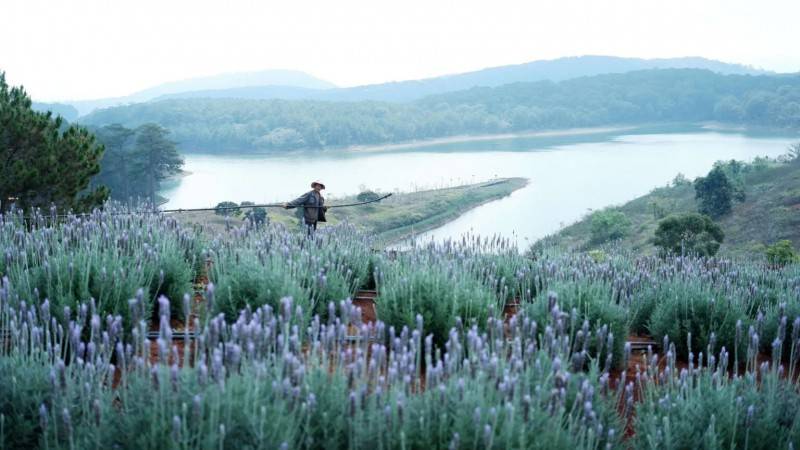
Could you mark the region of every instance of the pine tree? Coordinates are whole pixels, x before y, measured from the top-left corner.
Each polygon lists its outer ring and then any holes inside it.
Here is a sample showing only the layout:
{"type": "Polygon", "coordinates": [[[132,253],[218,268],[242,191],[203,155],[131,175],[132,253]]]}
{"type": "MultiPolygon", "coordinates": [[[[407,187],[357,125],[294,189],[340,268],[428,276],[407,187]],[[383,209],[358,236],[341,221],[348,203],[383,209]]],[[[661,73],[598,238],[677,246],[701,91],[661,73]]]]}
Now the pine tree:
{"type": "Polygon", "coordinates": [[[103,146],[96,143],[93,135],[84,128],[77,126],[65,126],[61,116],[53,118],[50,112],[37,112],[33,110],[31,100],[22,87],[9,87],[5,80],[5,74],[0,71],[0,210],[7,210],[13,204],[20,208],[56,206],[63,210],[83,211],[102,204],[108,198],[108,189],[102,186],[88,189],[91,178],[100,171],[99,162],[103,154],[103,146]]]}
{"type": "Polygon", "coordinates": [[[170,176],[180,173],[183,165],[183,159],[179,154],[175,143],[167,138],[169,131],[156,124],[146,124],[135,129],[137,134],[135,156],[139,167],[142,171],[142,176],[149,201],[155,205],[157,192],[161,181],[170,176]]]}
{"type": "Polygon", "coordinates": [[[117,124],[113,124],[93,130],[97,139],[104,144],[105,150],[101,164],[101,172],[91,180],[93,185],[104,185],[110,189],[111,198],[123,201],[145,195],[145,191],[134,181],[141,176],[136,172],[137,165],[135,164],[132,144],[134,131],[117,124]]]}

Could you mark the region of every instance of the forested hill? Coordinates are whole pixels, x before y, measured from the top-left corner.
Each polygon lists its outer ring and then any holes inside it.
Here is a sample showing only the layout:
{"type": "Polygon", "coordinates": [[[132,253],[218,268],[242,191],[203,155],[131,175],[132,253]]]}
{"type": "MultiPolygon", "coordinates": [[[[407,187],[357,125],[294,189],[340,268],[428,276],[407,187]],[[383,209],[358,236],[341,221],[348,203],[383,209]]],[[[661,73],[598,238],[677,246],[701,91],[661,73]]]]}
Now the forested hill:
{"type": "Polygon", "coordinates": [[[169,128],[184,151],[224,152],[293,150],[390,143],[458,135],[503,133],[579,127],[662,122],[715,121],[748,125],[800,129],[800,75],[724,75],[698,69],[663,69],[593,76],[554,82],[515,83],[492,88],[475,88],[425,98],[412,103],[292,101],[281,100],[203,99],[173,99],[100,110],[84,118],[81,122],[91,125],[118,123],[131,127],[152,121],[169,128]]]}

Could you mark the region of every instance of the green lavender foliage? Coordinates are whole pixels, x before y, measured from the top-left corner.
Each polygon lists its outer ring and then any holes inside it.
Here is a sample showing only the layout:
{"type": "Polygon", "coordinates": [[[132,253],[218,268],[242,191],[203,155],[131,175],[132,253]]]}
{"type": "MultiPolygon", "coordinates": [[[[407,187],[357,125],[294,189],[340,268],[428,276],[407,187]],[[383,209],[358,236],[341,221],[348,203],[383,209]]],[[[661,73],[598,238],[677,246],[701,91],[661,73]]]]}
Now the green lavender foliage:
{"type": "Polygon", "coordinates": [[[447,243],[443,245],[431,244],[409,252],[402,252],[392,261],[383,261],[376,271],[375,279],[379,294],[376,301],[381,319],[398,330],[405,326],[414,327],[419,319],[427,324],[426,331],[432,334],[434,343],[438,346],[443,345],[451,328],[457,325],[466,327],[485,322],[487,317],[498,314],[503,304],[498,301],[497,289],[503,290],[494,274],[479,270],[486,260],[467,256],[474,249],[466,244],[447,243]]]}
{"type": "Polygon", "coordinates": [[[561,282],[550,286],[551,291],[546,295],[542,295],[533,302],[525,305],[525,310],[529,317],[540,323],[547,323],[548,317],[556,313],[563,322],[567,333],[586,350],[588,356],[605,365],[607,357],[609,367],[622,368],[625,362],[624,347],[628,335],[627,310],[611,301],[611,292],[608,287],[598,284],[574,284],[561,282]],[[595,324],[594,329],[588,324],[595,324]],[[593,338],[586,338],[590,334],[593,338]]]}
{"type": "Polygon", "coordinates": [[[504,239],[467,236],[457,241],[420,245],[392,253],[373,253],[370,239],[348,225],[325,227],[311,237],[274,225],[258,228],[249,222],[205,242],[167,216],[150,214],[99,214],[55,220],[40,215],[26,223],[18,216],[4,216],[0,231],[3,276],[0,295],[0,446],[15,448],[515,448],[784,448],[798,444],[798,394],[793,384],[800,341],[800,269],[796,264],[777,267],[760,262],[691,257],[641,257],[609,248],[601,258],[546,249],[534,255],[521,255],[504,239]],[[183,304],[166,298],[184,270],[193,276],[207,269],[211,281],[196,317],[174,314],[183,304]],[[628,333],[650,332],[662,345],[661,356],[649,351],[634,379],[623,371],[632,355],[624,342],[628,333]],[[378,291],[376,307],[380,322],[366,325],[348,297],[372,279],[378,291]],[[171,325],[180,317],[199,334],[179,351],[171,325]],[[52,273],[52,287],[40,281],[46,260],[52,273]],[[508,302],[520,311],[512,319],[500,314],[508,302]],[[146,339],[153,325],[160,325],[157,339],[146,339]],[[111,302],[113,289],[119,289],[120,304],[111,302]],[[625,438],[627,422],[635,436],[625,438]],[[120,273],[137,275],[129,283],[120,273]]]}
{"type": "Polygon", "coordinates": [[[755,358],[758,348],[748,346],[745,372],[739,371],[738,366],[731,367],[731,354],[723,348],[706,360],[690,360],[688,369],[677,368],[674,350],[667,354],[666,367],[662,370],[650,369],[640,376],[646,379],[658,379],[659,383],[648,383],[642,390],[643,400],[636,410],[634,447],[656,449],[683,448],[722,448],[767,449],[796,447],[800,441],[800,416],[797,412],[800,405],[800,395],[795,384],[796,366],[797,332],[793,332],[792,357],[789,366],[783,366],[778,359],[759,364],[755,358]]]}
{"type": "MultiPolygon", "coordinates": [[[[174,218],[153,214],[140,214],[126,207],[108,205],[104,212],[97,211],[87,216],[58,217],[56,209],[47,214],[34,210],[29,217],[19,211],[0,216],[0,246],[4,253],[0,266],[0,273],[9,279],[14,289],[14,297],[20,301],[41,302],[48,298],[55,316],[61,316],[64,307],[74,308],[80,303],[93,299],[98,309],[104,314],[122,314],[128,321],[128,302],[141,288],[151,301],[145,307],[151,310],[158,296],[163,295],[174,300],[176,306],[185,293],[191,292],[191,284],[195,276],[194,268],[201,248],[198,237],[193,231],[182,228],[174,218]]],[[[175,307],[174,316],[180,317],[182,309],[175,307]]]]}
{"type": "Polygon", "coordinates": [[[651,317],[649,327],[653,337],[660,341],[666,336],[674,338],[688,336],[678,344],[677,352],[680,358],[688,358],[690,350],[702,351],[709,345],[712,331],[716,334],[717,344],[730,349],[737,345],[736,336],[737,323],[746,330],[749,325],[750,319],[746,312],[746,306],[736,299],[727,299],[706,291],[688,289],[684,286],[679,286],[672,295],[666,298],[656,306],[651,317]]]}
{"type": "Polygon", "coordinates": [[[69,333],[57,322],[48,321],[48,307],[16,309],[2,302],[2,323],[11,325],[10,344],[0,350],[3,374],[13,379],[32,372],[39,381],[5,400],[2,418],[26,433],[0,434],[3,446],[23,437],[32,448],[503,448],[621,448],[623,422],[616,411],[622,390],[610,388],[608,377],[594,361],[578,372],[567,365],[573,341],[554,324],[538,324],[521,315],[507,326],[493,319],[463,332],[452,330],[447,339],[447,358],[423,337],[424,323],[414,329],[405,328],[390,340],[385,324],[361,325],[351,303],[346,301],[324,322],[315,317],[306,329],[300,328],[304,319],[290,299],[284,299],[277,311],[267,306],[242,313],[234,324],[226,324],[221,316],[211,319],[192,346],[189,363],[179,367],[177,348],[169,349],[169,305],[163,305],[161,334],[154,344],[172,357],[150,358],[152,346],[140,331],[147,327],[143,320],[130,332],[133,339],[124,347],[120,317],[107,324],[94,313],[69,317],[69,329],[91,328],[89,335],[69,333]],[[359,338],[353,344],[342,338],[352,324],[356,337],[385,336],[374,341],[359,338]]]}
{"type": "Polygon", "coordinates": [[[294,233],[279,224],[261,228],[247,221],[242,227],[234,229],[226,236],[221,236],[211,242],[208,251],[208,258],[211,269],[209,275],[215,286],[214,304],[209,305],[212,314],[224,313],[229,320],[235,319],[239,311],[248,305],[254,308],[267,304],[276,309],[281,298],[291,295],[303,308],[308,319],[314,314],[326,315],[328,302],[337,302],[354,295],[357,290],[367,283],[370,275],[369,269],[372,259],[371,242],[370,238],[346,224],[319,230],[311,239],[300,233],[294,233]]]}

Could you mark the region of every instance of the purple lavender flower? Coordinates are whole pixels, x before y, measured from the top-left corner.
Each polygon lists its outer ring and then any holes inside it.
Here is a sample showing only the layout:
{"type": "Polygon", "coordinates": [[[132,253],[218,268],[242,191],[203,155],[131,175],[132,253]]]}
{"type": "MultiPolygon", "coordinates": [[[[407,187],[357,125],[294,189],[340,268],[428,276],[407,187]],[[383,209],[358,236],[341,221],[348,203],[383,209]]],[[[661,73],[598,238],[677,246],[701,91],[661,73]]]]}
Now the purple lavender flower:
{"type": "Polygon", "coordinates": [[[39,411],[39,419],[40,427],[45,430],[47,429],[48,423],[48,411],[46,406],[43,402],[40,406],[39,411]]]}

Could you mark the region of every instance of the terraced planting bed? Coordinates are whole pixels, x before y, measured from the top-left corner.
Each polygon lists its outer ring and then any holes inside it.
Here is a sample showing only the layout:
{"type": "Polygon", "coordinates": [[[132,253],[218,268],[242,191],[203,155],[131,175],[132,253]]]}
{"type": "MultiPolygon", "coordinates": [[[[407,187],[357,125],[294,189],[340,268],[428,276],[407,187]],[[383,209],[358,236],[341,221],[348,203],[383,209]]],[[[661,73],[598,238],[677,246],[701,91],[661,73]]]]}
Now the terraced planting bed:
{"type": "Polygon", "coordinates": [[[568,254],[554,249],[526,256],[500,238],[465,237],[457,242],[419,246],[391,255],[373,251],[371,239],[345,224],[329,227],[309,239],[276,225],[259,230],[247,225],[209,239],[166,216],[98,214],[56,222],[42,216],[27,222],[15,214],[0,218],[0,329],[5,331],[0,356],[0,448],[789,448],[800,444],[796,359],[800,342],[800,270],[796,265],[773,269],[756,261],[644,257],[611,251],[603,255],[568,254]]]}

